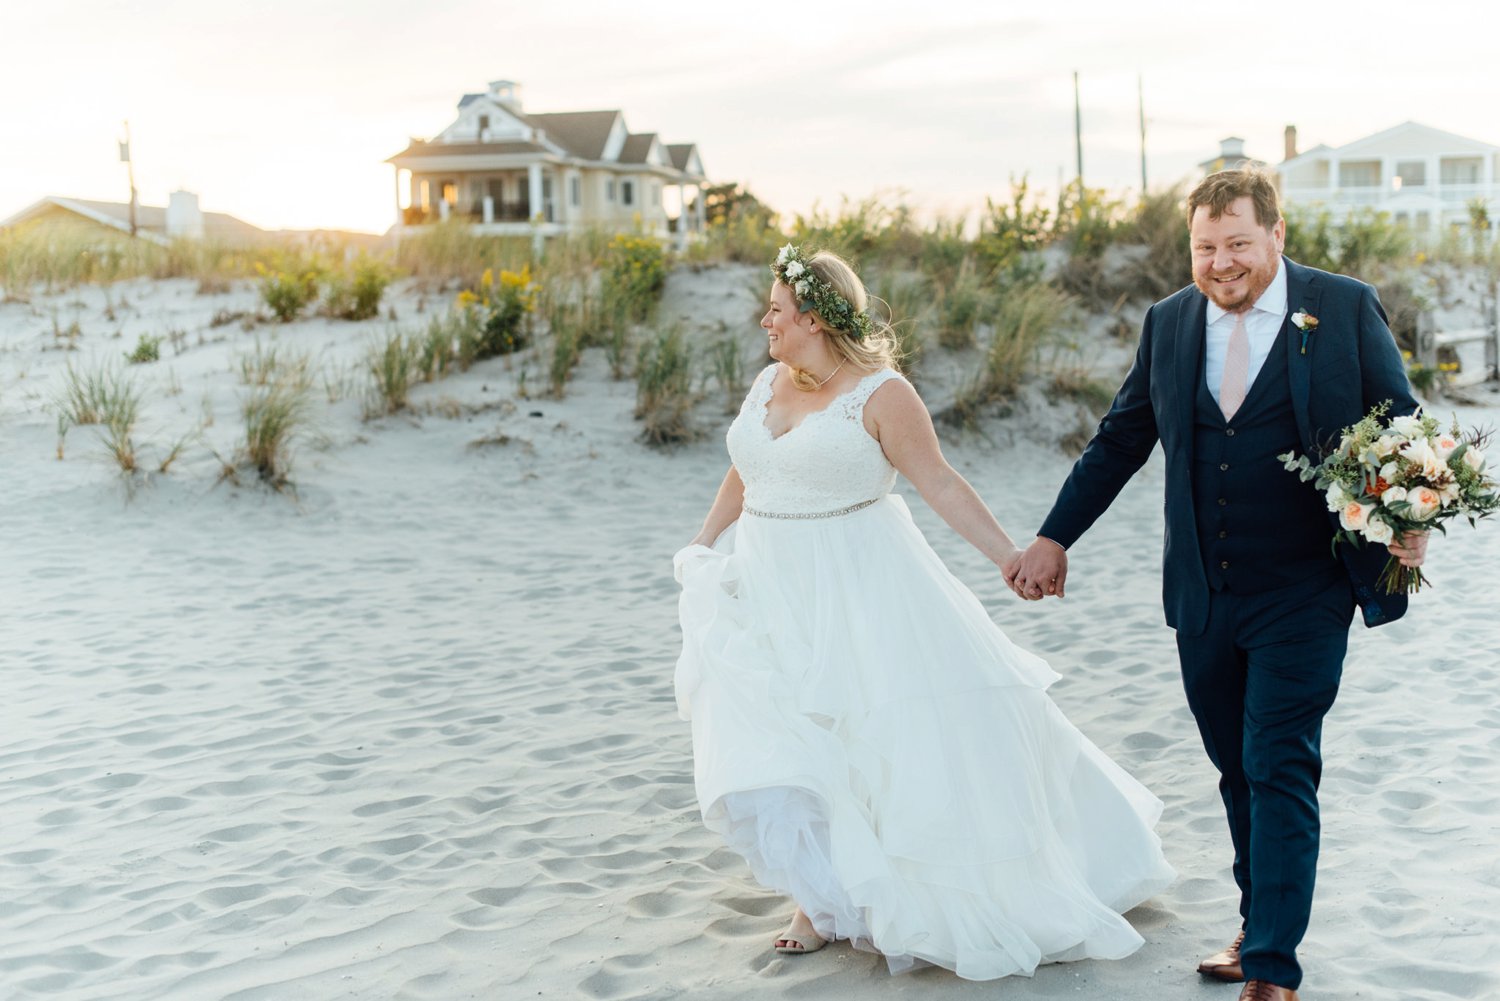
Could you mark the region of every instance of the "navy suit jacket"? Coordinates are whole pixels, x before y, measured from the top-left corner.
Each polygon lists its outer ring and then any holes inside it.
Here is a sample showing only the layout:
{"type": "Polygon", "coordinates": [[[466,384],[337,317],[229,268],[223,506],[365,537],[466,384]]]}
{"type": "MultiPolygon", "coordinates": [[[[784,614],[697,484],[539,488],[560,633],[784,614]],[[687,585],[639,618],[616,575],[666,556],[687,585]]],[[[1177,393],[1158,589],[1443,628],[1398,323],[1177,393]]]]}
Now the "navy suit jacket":
{"type": "MultiPolygon", "coordinates": [[[[1168,625],[1192,636],[1206,629],[1209,591],[1199,546],[1191,489],[1197,382],[1201,377],[1207,300],[1195,286],[1189,286],[1150,307],[1134,362],[1109,410],[1071,472],[1038,534],[1069,548],[1107,508],[1160,441],[1166,457],[1164,604],[1168,625]]],[[[1317,328],[1307,336],[1304,354],[1302,331],[1292,326],[1284,337],[1291,394],[1302,452],[1317,457],[1347,427],[1365,416],[1372,406],[1390,400],[1392,416],[1416,410],[1401,356],[1373,287],[1353,279],[1302,266],[1285,259],[1289,314],[1302,310],[1318,318],[1317,328]]],[[[1382,546],[1354,547],[1341,543],[1338,549],[1369,627],[1399,618],[1406,609],[1406,595],[1386,595],[1374,584],[1390,553],[1382,546]]],[[[1336,517],[1328,515],[1330,538],[1337,527],[1336,517]]]]}

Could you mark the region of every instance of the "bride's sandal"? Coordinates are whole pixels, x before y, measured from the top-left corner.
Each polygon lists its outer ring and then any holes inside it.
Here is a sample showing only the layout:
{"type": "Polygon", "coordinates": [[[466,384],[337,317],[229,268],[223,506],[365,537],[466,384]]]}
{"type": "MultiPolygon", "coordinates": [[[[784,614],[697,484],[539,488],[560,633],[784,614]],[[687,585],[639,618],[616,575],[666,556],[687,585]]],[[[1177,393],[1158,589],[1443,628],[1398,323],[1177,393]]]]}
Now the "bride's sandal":
{"type": "Polygon", "coordinates": [[[800,955],[818,951],[827,945],[827,940],[820,938],[812,928],[811,923],[800,910],[794,917],[786,932],[775,940],[773,948],[776,953],[784,955],[800,955]],[[798,932],[799,919],[807,928],[806,932],[798,932]]]}

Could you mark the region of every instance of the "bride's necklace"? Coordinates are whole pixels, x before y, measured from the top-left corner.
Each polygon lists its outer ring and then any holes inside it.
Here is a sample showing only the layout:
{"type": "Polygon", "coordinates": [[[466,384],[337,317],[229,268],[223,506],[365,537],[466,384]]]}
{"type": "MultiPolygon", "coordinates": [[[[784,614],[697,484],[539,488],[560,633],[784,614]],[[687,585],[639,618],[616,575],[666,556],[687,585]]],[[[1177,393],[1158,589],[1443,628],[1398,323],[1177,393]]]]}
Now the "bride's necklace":
{"type": "Polygon", "coordinates": [[[844,362],[840,362],[829,376],[818,382],[809,392],[819,390],[830,381],[841,369],[844,362]]]}

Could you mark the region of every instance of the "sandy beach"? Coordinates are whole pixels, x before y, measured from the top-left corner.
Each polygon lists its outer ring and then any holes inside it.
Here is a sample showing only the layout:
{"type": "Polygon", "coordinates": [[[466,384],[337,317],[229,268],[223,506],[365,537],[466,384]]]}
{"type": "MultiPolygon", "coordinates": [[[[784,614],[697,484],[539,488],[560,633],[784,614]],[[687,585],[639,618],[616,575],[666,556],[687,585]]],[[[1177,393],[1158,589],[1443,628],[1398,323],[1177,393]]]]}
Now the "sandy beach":
{"type": "MultiPolygon", "coordinates": [[[[254,285],[201,296],[191,280],[141,281],[0,303],[0,508],[4,513],[0,741],[0,998],[145,1001],[332,1001],[338,999],[992,998],[1235,999],[1238,987],[1201,981],[1193,967],[1238,929],[1230,850],[1215,783],[1184,702],[1160,600],[1162,469],[1157,455],[1075,550],[1066,600],[1026,605],[902,483],[920,527],[1013,639],[1045,655],[1062,677],[1052,697],[1083,731],[1166,802],[1160,833],[1179,881],[1129,916],[1148,944],[1128,960],[1044,966],[1034,978],[972,984],[936,968],[891,978],[880,959],[839,943],[811,957],[776,957],[769,947],[793,905],[753,884],[745,866],[701,826],[693,792],[688,725],[677,719],[671,684],[678,639],[671,555],[695,533],[726,465],[720,407],[704,403],[705,440],[665,453],[637,443],[633,383],[612,381],[600,353],[588,352],[565,400],[517,396],[525,358],[497,359],[415,391],[413,412],[365,422],[357,395],[357,360],[389,321],[212,326],[216,312],[256,309],[254,285]],[[237,360],[257,339],[307,353],[325,375],[314,435],[297,447],[293,495],[218,479],[239,433],[237,360]],[[68,363],[124,354],[140,333],[183,332],[155,364],[131,368],[150,389],[139,436],[147,454],[211,420],[177,463],[126,491],[91,427],[70,430],[59,462],[53,399],[68,363]],[[54,330],[77,321],[76,351],[59,350],[54,330]]],[[[1323,853],[1312,924],[1301,951],[1310,1001],[1500,998],[1500,586],[1500,528],[1459,526],[1432,545],[1431,581],[1405,620],[1373,631],[1355,627],[1340,698],[1324,728],[1323,853]]],[[[949,435],[944,448],[1015,536],[1031,538],[1071,461],[1028,430],[1026,409],[976,435],[949,435]]],[[[747,358],[760,357],[746,272],[675,272],[663,313],[744,331],[747,358]]],[[[1468,424],[1500,425],[1500,397],[1478,392],[1476,405],[1433,407],[1468,424]]],[[[422,323],[415,289],[391,297],[401,323],[422,323]]]]}

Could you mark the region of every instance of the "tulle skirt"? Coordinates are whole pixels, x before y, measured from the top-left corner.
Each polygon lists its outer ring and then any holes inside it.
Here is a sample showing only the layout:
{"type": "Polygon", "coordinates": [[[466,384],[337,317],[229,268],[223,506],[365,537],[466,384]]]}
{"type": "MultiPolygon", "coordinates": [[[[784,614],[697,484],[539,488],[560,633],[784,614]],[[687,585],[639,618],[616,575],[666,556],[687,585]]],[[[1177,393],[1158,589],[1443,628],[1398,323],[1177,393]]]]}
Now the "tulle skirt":
{"type": "Polygon", "coordinates": [[[1043,660],[1013,645],[925,542],[901,498],[891,495],[857,513],[829,519],[791,520],[744,516],[712,548],[692,545],[675,555],[684,646],[675,677],[679,712],[692,722],[696,790],[705,823],[745,858],[756,880],[797,900],[822,936],[881,952],[894,973],[925,961],[977,980],[1032,973],[1041,962],[1128,956],[1143,940],[1120,914],[1167,886],[1174,877],[1153,830],[1162,804],[1071,725],[1045,693],[1056,676],[1043,660]]]}

